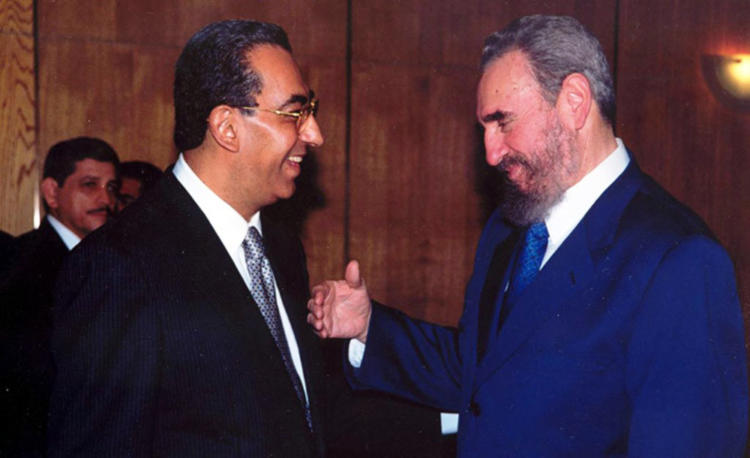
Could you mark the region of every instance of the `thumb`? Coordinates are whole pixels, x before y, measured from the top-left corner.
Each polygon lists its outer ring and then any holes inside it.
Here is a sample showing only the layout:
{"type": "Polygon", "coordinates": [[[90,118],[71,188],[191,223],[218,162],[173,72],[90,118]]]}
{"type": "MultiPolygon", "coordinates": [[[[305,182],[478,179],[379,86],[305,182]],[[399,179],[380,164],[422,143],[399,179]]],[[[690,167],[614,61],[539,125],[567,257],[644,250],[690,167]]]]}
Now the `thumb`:
{"type": "Polygon", "coordinates": [[[362,286],[362,279],[360,274],[359,263],[355,260],[351,260],[348,264],[346,268],[345,275],[345,279],[348,285],[352,288],[358,288],[362,286]]]}

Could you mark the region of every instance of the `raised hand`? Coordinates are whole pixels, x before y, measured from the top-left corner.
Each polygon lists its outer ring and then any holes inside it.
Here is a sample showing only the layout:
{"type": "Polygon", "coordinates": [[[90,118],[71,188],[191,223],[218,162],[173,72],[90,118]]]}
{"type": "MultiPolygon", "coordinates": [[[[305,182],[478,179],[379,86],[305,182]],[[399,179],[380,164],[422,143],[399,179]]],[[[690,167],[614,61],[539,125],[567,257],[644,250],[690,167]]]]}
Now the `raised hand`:
{"type": "Polygon", "coordinates": [[[307,320],[320,338],[356,338],[365,344],[372,307],[365,283],[360,274],[359,266],[357,260],[352,260],[347,265],[344,280],[332,281],[326,281],[313,287],[312,296],[308,302],[308,312],[307,320]]]}

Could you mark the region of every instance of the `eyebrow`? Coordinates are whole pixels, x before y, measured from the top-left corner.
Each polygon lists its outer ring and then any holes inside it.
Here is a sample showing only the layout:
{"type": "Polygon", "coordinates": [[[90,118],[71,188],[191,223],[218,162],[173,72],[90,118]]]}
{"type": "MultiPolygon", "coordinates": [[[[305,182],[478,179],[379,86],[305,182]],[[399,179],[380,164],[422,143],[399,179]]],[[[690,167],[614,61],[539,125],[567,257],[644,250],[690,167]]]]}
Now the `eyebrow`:
{"type": "Polygon", "coordinates": [[[512,118],[512,114],[508,112],[498,110],[494,112],[484,116],[480,119],[484,123],[489,123],[495,121],[503,121],[512,118]]]}
{"type": "Polygon", "coordinates": [[[97,175],[84,175],[79,178],[80,181],[89,180],[99,180],[103,179],[99,176],[97,175]]]}
{"type": "Polygon", "coordinates": [[[315,99],[315,94],[313,90],[310,90],[308,96],[303,95],[299,94],[292,95],[281,107],[286,107],[298,103],[302,105],[306,104],[310,100],[315,99]]]}

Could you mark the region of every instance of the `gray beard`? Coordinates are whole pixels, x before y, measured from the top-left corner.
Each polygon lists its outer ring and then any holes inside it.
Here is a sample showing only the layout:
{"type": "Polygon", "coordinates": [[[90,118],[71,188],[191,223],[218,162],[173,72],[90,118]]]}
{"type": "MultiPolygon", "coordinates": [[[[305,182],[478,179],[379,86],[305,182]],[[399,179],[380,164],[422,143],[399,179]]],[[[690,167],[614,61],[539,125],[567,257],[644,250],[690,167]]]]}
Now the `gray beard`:
{"type": "Polygon", "coordinates": [[[564,184],[568,176],[576,174],[580,166],[579,161],[580,157],[571,138],[565,133],[559,121],[555,120],[553,127],[548,132],[544,150],[537,153],[533,164],[515,155],[506,158],[497,167],[503,175],[503,183],[501,190],[500,208],[505,219],[515,226],[525,227],[531,224],[543,221],[551,208],[559,202],[567,188],[564,184]],[[508,178],[504,168],[511,162],[517,163],[526,169],[526,173],[533,184],[528,191],[523,191],[508,178]],[[567,146],[569,157],[567,162],[564,157],[563,145],[567,146]]]}
{"type": "Polygon", "coordinates": [[[505,219],[512,224],[519,227],[525,227],[544,220],[548,213],[550,208],[560,201],[564,191],[548,195],[531,191],[527,193],[520,190],[516,184],[504,177],[504,182],[502,188],[502,198],[500,202],[500,208],[505,219]]]}

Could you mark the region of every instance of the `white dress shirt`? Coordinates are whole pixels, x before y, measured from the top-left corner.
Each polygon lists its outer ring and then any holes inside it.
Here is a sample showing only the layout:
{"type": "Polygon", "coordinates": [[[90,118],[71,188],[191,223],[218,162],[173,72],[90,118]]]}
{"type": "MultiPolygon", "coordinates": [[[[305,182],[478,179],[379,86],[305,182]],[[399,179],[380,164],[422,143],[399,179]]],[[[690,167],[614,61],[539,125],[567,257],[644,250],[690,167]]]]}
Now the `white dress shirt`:
{"type": "MultiPolygon", "coordinates": [[[[233,208],[210,189],[195,173],[180,154],[173,170],[175,176],[205,215],[224,246],[249,290],[251,284],[251,280],[247,267],[242,243],[250,226],[254,227],[263,235],[260,219],[259,212],[255,213],[248,222],[233,208]]],[[[298,345],[287,314],[277,283],[274,280],[276,301],[283,329],[294,366],[302,384],[306,399],[309,403],[298,345]]]]}
{"type": "Polygon", "coordinates": [[[52,215],[48,214],[46,217],[48,221],[53,228],[66,246],[70,252],[82,239],[75,234],[52,215]]]}
{"type": "MultiPolygon", "coordinates": [[[[616,138],[617,147],[598,165],[577,183],[566,190],[560,201],[550,209],[545,220],[549,236],[546,251],[540,267],[541,269],[580,222],[591,207],[610,185],[623,173],[631,160],[621,139],[616,138]]],[[[351,339],[348,350],[348,357],[350,364],[354,367],[360,367],[364,356],[365,345],[355,339],[351,339]]],[[[441,413],[441,429],[443,434],[449,434],[457,432],[458,426],[458,414],[452,413],[441,413]]]]}
{"type": "Polygon", "coordinates": [[[598,165],[578,182],[565,191],[560,201],[550,209],[545,221],[549,236],[546,250],[540,269],[541,269],[585,216],[588,211],[609,186],[616,180],[627,167],[630,161],[627,151],[621,139],[616,138],[617,147],[598,165]]]}

